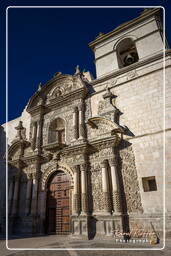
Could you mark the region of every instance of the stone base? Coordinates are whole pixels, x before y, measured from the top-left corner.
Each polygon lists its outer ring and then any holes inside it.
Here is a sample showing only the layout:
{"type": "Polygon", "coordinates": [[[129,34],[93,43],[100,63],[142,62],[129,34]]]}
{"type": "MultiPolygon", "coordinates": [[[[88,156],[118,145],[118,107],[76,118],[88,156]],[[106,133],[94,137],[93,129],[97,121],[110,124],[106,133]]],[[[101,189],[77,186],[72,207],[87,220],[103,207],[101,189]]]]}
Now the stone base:
{"type": "MultiPolygon", "coordinates": [[[[117,216],[110,215],[106,215],[106,216],[102,214],[103,215],[95,215],[91,218],[93,218],[95,223],[94,228],[94,230],[95,236],[99,237],[100,236],[105,237],[103,236],[109,237],[113,237],[114,232],[116,229],[120,231],[121,232],[123,231],[122,216],[123,215],[115,215],[117,216]]],[[[93,229],[93,224],[92,227],[93,229]]]]}
{"type": "Polygon", "coordinates": [[[76,216],[72,215],[74,216],[71,216],[71,225],[72,231],[71,229],[71,234],[73,237],[77,237],[83,239],[88,239],[88,219],[89,217],[84,215],[76,216]]]}

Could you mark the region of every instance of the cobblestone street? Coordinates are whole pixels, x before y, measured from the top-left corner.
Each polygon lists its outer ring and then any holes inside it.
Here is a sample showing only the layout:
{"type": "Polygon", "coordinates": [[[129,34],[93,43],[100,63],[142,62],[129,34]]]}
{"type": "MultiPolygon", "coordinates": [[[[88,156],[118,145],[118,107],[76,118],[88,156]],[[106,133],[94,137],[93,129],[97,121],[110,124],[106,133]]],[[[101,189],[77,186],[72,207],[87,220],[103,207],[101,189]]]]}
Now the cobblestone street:
{"type": "Polygon", "coordinates": [[[161,243],[152,247],[149,243],[115,243],[113,239],[105,240],[83,240],[63,237],[53,235],[55,236],[46,236],[27,238],[15,238],[9,240],[9,248],[38,248],[43,250],[9,250],[5,248],[5,240],[0,240],[0,256],[8,256],[6,255],[13,256],[37,256],[41,255],[46,256],[46,255],[67,256],[91,256],[97,254],[98,256],[117,255],[126,255],[130,256],[135,255],[145,256],[150,255],[154,256],[171,255],[171,240],[166,240],[166,248],[163,250],[155,250],[161,248],[161,243]],[[104,250],[103,248],[114,249],[118,248],[122,248],[126,249],[127,248],[131,249],[142,248],[142,250],[126,250],[128,251],[120,250],[104,250]],[[57,248],[66,248],[66,250],[54,250],[57,248]],[[89,250],[79,250],[78,248],[82,249],[89,248],[89,250]],[[147,248],[154,248],[148,250],[147,248]],[[94,249],[97,248],[97,250],[94,249]]]}

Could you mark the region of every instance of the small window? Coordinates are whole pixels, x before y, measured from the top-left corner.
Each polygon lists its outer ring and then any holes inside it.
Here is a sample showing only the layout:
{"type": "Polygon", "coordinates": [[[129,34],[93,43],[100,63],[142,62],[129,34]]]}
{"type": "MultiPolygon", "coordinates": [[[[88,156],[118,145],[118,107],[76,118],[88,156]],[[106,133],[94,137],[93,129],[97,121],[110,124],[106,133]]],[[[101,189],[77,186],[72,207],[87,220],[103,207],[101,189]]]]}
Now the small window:
{"type": "Polygon", "coordinates": [[[142,178],[142,181],[144,192],[153,191],[157,191],[157,186],[156,181],[154,176],[150,177],[146,177],[142,178]]]}

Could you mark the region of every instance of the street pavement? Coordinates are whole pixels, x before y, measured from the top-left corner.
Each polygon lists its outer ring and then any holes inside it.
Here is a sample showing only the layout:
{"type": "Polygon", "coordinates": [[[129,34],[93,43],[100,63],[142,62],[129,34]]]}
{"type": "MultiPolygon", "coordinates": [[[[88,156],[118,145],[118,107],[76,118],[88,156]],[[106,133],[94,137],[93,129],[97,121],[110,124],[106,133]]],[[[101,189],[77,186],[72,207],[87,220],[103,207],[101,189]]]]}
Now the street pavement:
{"type": "Polygon", "coordinates": [[[112,238],[107,239],[82,240],[78,238],[74,238],[63,236],[50,235],[52,236],[27,237],[25,238],[14,237],[8,240],[8,245],[9,249],[6,248],[6,240],[0,239],[0,256],[63,256],[114,256],[112,255],[121,256],[149,256],[171,256],[171,239],[166,239],[166,246],[163,250],[159,249],[163,246],[162,242],[156,245],[151,245],[147,242],[143,243],[139,241],[136,242],[126,243],[118,241],[117,242],[112,238]],[[141,250],[137,250],[138,247],[141,250]],[[28,248],[29,250],[23,249],[28,248]],[[63,248],[63,250],[60,249],[63,248]]]}

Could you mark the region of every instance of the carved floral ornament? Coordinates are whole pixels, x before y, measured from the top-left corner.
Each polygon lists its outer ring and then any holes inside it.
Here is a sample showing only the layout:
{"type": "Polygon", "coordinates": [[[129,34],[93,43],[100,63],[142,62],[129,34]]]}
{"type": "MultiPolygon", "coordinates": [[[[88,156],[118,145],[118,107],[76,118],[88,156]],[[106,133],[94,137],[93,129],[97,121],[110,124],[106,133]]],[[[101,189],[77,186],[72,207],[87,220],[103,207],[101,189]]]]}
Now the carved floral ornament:
{"type": "Polygon", "coordinates": [[[63,81],[57,82],[57,84],[53,86],[52,90],[48,93],[47,98],[50,100],[52,100],[58,97],[61,97],[73,92],[74,91],[81,88],[84,88],[84,84],[81,79],[73,80],[75,79],[67,79],[69,80],[65,80],[63,81]]]}
{"type": "Polygon", "coordinates": [[[84,82],[81,78],[80,75],[73,75],[75,76],[69,75],[62,75],[60,72],[59,74],[54,76],[54,78],[41,87],[41,89],[36,92],[32,97],[29,102],[27,109],[27,110],[30,114],[31,109],[37,106],[44,104],[47,98],[47,103],[49,103],[49,101],[54,100],[57,98],[62,98],[62,97],[70,94],[82,88],[86,93],[87,89],[84,82]]]}
{"type": "Polygon", "coordinates": [[[42,177],[41,187],[42,191],[45,191],[46,190],[46,186],[49,178],[53,173],[59,170],[63,171],[68,174],[69,174],[71,185],[72,187],[73,185],[73,171],[69,166],[64,163],[62,163],[58,162],[57,168],[56,165],[52,167],[53,166],[49,166],[43,174],[42,177]]]}

